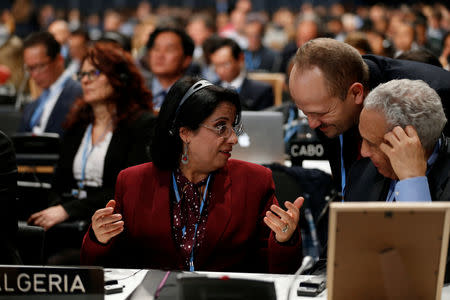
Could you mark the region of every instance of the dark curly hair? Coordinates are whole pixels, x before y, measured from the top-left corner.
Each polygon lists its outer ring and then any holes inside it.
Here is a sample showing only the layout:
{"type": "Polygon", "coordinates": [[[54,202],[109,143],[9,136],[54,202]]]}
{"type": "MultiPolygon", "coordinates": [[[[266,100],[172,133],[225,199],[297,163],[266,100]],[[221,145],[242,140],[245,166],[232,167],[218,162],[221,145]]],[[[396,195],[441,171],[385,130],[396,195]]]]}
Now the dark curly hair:
{"type": "MultiPolygon", "coordinates": [[[[130,54],[119,47],[110,43],[96,42],[89,50],[82,63],[87,60],[96,68],[107,77],[109,82],[113,88],[114,92],[106,101],[110,109],[115,127],[121,122],[130,120],[138,117],[139,113],[145,111],[152,111],[152,97],[151,93],[146,86],[143,78],[140,72],[134,63],[130,54]]],[[[66,128],[70,128],[77,124],[86,124],[91,123],[94,119],[93,111],[90,105],[81,98],[76,100],[69,113],[65,125],[66,128]]]]}

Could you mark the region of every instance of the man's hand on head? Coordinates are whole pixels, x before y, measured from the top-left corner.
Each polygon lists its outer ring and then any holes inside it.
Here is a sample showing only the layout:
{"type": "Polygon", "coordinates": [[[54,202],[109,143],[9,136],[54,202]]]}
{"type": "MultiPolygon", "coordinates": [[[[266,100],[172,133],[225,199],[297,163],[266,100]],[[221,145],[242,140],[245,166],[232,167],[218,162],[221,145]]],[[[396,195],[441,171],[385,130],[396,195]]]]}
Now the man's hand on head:
{"type": "Polygon", "coordinates": [[[401,128],[400,126],[396,126],[393,130],[385,134],[384,137],[385,142],[380,144],[380,148],[388,157],[395,173],[400,180],[426,175],[427,163],[426,153],[421,144],[420,140],[414,127],[408,125],[405,129],[401,128]]]}

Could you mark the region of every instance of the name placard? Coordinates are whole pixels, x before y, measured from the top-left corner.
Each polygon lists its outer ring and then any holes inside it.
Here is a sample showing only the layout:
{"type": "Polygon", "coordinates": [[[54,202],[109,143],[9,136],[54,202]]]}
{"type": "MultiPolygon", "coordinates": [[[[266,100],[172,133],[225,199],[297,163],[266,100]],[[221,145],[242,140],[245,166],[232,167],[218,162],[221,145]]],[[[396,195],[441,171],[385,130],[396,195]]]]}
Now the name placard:
{"type": "Polygon", "coordinates": [[[289,148],[289,155],[293,164],[298,166],[304,160],[323,160],[327,159],[325,153],[323,144],[319,142],[305,142],[295,141],[290,143],[289,148]]]}
{"type": "Polygon", "coordinates": [[[99,267],[64,267],[42,266],[22,266],[0,265],[0,299],[11,299],[12,296],[15,299],[51,299],[70,298],[96,300],[104,299],[104,277],[103,268],[99,267]]]}

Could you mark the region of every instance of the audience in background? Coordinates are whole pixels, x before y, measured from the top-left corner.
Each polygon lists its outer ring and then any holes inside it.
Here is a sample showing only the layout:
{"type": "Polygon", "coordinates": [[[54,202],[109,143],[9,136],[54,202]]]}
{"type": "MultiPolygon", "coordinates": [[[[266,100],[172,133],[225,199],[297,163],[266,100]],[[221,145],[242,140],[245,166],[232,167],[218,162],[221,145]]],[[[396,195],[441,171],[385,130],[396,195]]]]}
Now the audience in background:
{"type": "Polygon", "coordinates": [[[418,47],[415,41],[415,31],[413,25],[409,23],[403,22],[399,22],[394,29],[393,36],[393,44],[396,49],[395,58],[401,54],[406,51],[418,49],[418,47]]]}
{"type": "Polygon", "coordinates": [[[113,45],[118,46],[124,50],[131,53],[131,39],[127,36],[119,32],[115,31],[106,31],[96,40],[102,42],[115,44],[113,45]]]}
{"type": "Polygon", "coordinates": [[[366,36],[363,32],[350,32],[346,37],[344,41],[346,43],[356,48],[361,55],[370,54],[372,54],[372,50],[369,42],[366,36]]]}
{"type": "Polygon", "coordinates": [[[10,76],[8,80],[2,84],[5,88],[9,84],[8,90],[13,96],[19,91],[24,79],[23,62],[23,43],[21,39],[14,34],[14,29],[15,25],[12,16],[9,12],[5,11],[0,16],[0,65],[8,69],[10,76]]]}
{"type": "Polygon", "coordinates": [[[90,39],[88,34],[86,30],[81,29],[77,29],[71,33],[68,39],[69,50],[70,62],[69,66],[67,68],[68,70],[72,70],[73,74],[77,73],[79,70],[81,62],[87,53],[88,48],[90,43],[90,39]]]}
{"type": "Polygon", "coordinates": [[[154,118],[151,112],[151,93],[146,89],[144,81],[130,55],[120,48],[112,45],[99,42],[89,49],[78,76],[83,89],[83,97],[75,102],[67,119],[67,133],[64,137],[59,161],[56,168],[50,199],[51,207],[31,215],[28,222],[48,230],[53,226],[67,220],[88,220],[95,210],[105,205],[108,199],[113,198],[116,179],[119,172],[127,167],[148,161],[148,144],[153,130],[154,118]]]}
{"type": "Polygon", "coordinates": [[[248,46],[248,42],[244,34],[246,18],[248,12],[246,10],[242,10],[235,8],[230,14],[229,23],[218,32],[220,36],[232,39],[236,41],[242,49],[246,49],[248,46]]]}
{"type": "Polygon", "coordinates": [[[218,80],[217,74],[211,68],[209,60],[207,50],[205,52],[205,46],[207,49],[207,41],[211,39],[215,32],[215,24],[213,19],[209,15],[202,13],[204,14],[196,14],[189,18],[186,28],[186,31],[193,40],[195,45],[193,56],[193,63],[190,69],[194,74],[196,73],[203,78],[214,82],[218,80]]]}
{"type": "Polygon", "coordinates": [[[149,65],[152,76],[147,83],[151,89],[153,97],[153,107],[155,111],[159,110],[171,86],[184,75],[191,63],[195,45],[191,38],[187,35],[185,31],[180,29],[167,27],[158,27],[150,36],[147,44],[149,65]]]}
{"type": "Polygon", "coordinates": [[[69,51],[69,47],[68,40],[69,42],[70,33],[69,26],[67,22],[63,20],[55,20],[49,25],[48,30],[54,37],[56,40],[61,46],[61,54],[63,57],[66,65],[68,64],[70,60],[69,51]]]}
{"type": "Polygon", "coordinates": [[[425,48],[417,48],[419,49],[411,50],[404,52],[397,57],[397,59],[402,59],[407,60],[416,61],[433,65],[438,67],[442,67],[438,57],[435,55],[429,50],[425,48]]]}
{"type": "Polygon", "coordinates": [[[450,65],[449,67],[450,61],[450,32],[448,32],[444,37],[442,41],[442,50],[439,60],[444,69],[449,70],[450,72],[450,65]]]}
{"type": "Polygon", "coordinates": [[[289,61],[295,54],[298,48],[308,41],[315,38],[322,36],[322,26],[318,17],[314,15],[308,14],[300,17],[297,22],[295,33],[295,39],[286,45],[283,49],[281,53],[282,58],[282,62],[280,67],[281,71],[286,70],[287,65],[289,61]]]}
{"type": "Polygon", "coordinates": [[[291,10],[282,7],[273,13],[271,22],[267,25],[267,29],[263,38],[263,43],[268,47],[277,51],[281,51],[288,42],[293,38],[294,34],[294,25],[295,19],[294,14],[291,10]]]}
{"type": "Polygon", "coordinates": [[[239,94],[243,110],[260,110],[272,106],[274,102],[274,94],[271,86],[265,83],[249,79],[246,74],[244,58],[244,54],[240,47],[233,39],[223,38],[214,43],[211,49],[210,60],[220,80],[220,85],[227,88],[235,89],[239,94]]]}
{"type": "Polygon", "coordinates": [[[277,72],[280,70],[281,58],[279,54],[272,50],[264,46],[262,42],[265,32],[266,21],[261,14],[249,14],[247,17],[244,33],[248,41],[248,48],[244,50],[245,66],[246,70],[251,72],[255,71],[270,72],[277,72]]]}
{"type": "Polygon", "coordinates": [[[15,21],[15,35],[23,39],[33,32],[39,31],[40,27],[39,22],[38,24],[37,14],[32,0],[15,0],[11,7],[11,13],[15,21]]]}
{"type": "Polygon", "coordinates": [[[131,42],[132,50],[132,54],[134,58],[139,60],[146,56],[147,53],[146,44],[150,35],[155,29],[157,25],[158,20],[156,16],[150,16],[145,19],[141,21],[135,26],[134,31],[131,42]]]}
{"type": "Polygon", "coordinates": [[[79,83],[67,76],[63,76],[64,68],[64,60],[60,53],[60,45],[50,33],[46,32],[32,33],[24,42],[24,58],[25,70],[29,73],[31,78],[42,91],[38,99],[24,107],[22,118],[19,130],[21,132],[32,132],[38,134],[45,132],[51,132],[63,135],[64,130],[62,125],[71,106],[75,99],[81,96],[82,91],[79,83]]]}
{"type": "Polygon", "coordinates": [[[193,56],[193,61],[202,64],[204,63],[204,57],[203,50],[202,46],[204,42],[216,32],[216,28],[213,19],[209,15],[205,14],[195,14],[189,18],[187,23],[186,30],[187,34],[191,37],[195,45],[193,56]]]}

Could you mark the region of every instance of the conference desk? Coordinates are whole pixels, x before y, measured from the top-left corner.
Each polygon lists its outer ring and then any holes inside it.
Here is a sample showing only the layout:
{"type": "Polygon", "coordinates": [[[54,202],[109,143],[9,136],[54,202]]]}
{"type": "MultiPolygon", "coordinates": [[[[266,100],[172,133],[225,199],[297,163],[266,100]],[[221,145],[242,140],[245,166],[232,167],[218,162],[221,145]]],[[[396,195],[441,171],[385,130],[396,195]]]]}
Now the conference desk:
{"type": "MultiPolygon", "coordinates": [[[[152,272],[152,270],[138,269],[105,269],[105,280],[118,280],[119,284],[124,286],[123,292],[109,295],[105,295],[105,300],[123,300],[128,298],[143,281],[148,272],[152,272]]],[[[277,298],[278,299],[286,300],[289,286],[293,278],[293,275],[275,274],[235,273],[197,272],[199,274],[214,278],[219,278],[227,275],[230,278],[270,281],[274,282],[277,298]]],[[[327,299],[327,295],[326,290],[316,297],[303,297],[297,296],[296,289],[295,287],[291,293],[289,300],[305,300],[313,298],[316,299],[327,299]]],[[[450,299],[450,285],[448,285],[443,288],[441,300],[446,300],[450,299]]],[[[293,286],[298,287],[299,283],[314,276],[303,275],[296,279],[293,286]]],[[[130,299],[144,299],[135,295],[130,299]]],[[[153,299],[154,298],[146,296],[145,299],[153,299]]]]}

